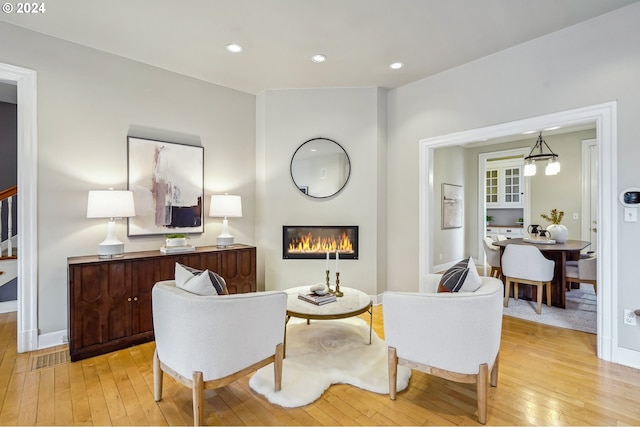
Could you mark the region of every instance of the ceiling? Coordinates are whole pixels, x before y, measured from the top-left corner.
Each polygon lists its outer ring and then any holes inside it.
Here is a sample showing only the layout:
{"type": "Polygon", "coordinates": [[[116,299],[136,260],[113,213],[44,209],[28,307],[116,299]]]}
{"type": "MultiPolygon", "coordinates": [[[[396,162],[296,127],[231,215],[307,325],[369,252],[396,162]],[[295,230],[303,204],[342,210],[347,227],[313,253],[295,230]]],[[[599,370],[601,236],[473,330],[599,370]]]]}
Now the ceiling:
{"type": "Polygon", "coordinates": [[[257,0],[56,0],[43,3],[47,11],[36,14],[1,13],[0,20],[59,38],[251,94],[274,89],[344,87],[372,87],[395,88],[576,24],[638,1],[634,0],[257,0]],[[231,54],[224,49],[228,43],[238,43],[244,47],[243,53],[231,54]],[[309,59],[318,52],[327,55],[326,63],[316,64],[309,59]],[[405,64],[400,70],[389,70],[389,64],[398,61],[405,64]]]}

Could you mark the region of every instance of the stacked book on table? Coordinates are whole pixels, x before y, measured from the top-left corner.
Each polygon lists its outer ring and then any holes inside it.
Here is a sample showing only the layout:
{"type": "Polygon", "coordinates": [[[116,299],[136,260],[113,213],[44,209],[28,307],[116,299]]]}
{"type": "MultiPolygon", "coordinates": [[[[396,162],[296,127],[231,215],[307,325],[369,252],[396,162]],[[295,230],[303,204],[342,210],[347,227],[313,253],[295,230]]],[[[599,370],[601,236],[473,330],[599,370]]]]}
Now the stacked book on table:
{"type": "Polygon", "coordinates": [[[193,252],[195,251],[195,247],[191,245],[183,245],[181,246],[161,246],[160,251],[161,253],[166,254],[170,254],[188,252],[193,252]]]}
{"type": "Polygon", "coordinates": [[[337,301],[336,295],[328,293],[324,295],[318,295],[314,293],[299,293],[298,298],[304,301],[317,305],[322,305],[337,301]]]}

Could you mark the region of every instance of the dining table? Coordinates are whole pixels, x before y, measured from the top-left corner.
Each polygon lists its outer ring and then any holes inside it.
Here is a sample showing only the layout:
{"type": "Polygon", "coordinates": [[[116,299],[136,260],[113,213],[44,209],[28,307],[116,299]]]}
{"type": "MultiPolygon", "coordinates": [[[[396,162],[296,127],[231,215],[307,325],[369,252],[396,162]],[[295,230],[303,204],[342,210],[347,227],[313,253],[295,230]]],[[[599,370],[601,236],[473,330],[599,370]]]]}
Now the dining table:
{"type": "MultiPolygon", "coordinates": [[[[581,251],[590,245],[591,243],[587,241],[575,240],[567,240],[562,243],[545,243],[541,239],[538,243],[533,239],[512,238],[510,239],[494,242],[493,244],[500,247],[500,259],[502,259],[505,247],[511,244],[530,245],[537,247],[547,259],[553,260],[555,264],[551,290],[551,305],[558,307],[565,308],[566,302],[565,277],[565,269],[566,261],[579,259],[581,251]]],[[[530,286],[521,286],[518,297],[530,300],[535,300],[535,295],[530,286]]],[[[501,278],[504,282],[504,277],[501,278]]]]}

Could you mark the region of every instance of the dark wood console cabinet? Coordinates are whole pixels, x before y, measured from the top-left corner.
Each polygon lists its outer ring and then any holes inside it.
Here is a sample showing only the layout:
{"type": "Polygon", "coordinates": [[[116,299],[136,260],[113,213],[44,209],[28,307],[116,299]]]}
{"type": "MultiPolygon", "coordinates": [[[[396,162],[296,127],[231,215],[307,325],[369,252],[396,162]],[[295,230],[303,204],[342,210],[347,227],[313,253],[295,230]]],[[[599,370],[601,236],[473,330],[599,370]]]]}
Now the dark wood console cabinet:
{"type": "Polygon", "coordinates": [[[237,244],[229,248],[199,247],[193,252],[166,255],[157,250],[151,251],[125,253],[123,257],[112,259],[100,259],[96,256],[68,257],[69,315],[69,349],[72,362],[153,340],[151,292],[153,286],[157,281],[174,279],[175,262],[195,268],[215,271],[225,279],[230,293],[256,292],[256,247],[237,244]]]}

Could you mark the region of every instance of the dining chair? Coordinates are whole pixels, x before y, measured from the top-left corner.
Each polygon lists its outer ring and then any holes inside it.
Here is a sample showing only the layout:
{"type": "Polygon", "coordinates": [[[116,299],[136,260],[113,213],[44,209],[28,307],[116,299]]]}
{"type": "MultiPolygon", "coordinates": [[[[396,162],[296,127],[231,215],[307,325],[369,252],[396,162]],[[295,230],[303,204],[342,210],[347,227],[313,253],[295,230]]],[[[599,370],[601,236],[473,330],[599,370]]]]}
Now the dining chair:
{"type": "Polygon", "coordinates": [[[494,245],[492,239],[488,237],[484,237],[483,242],[484,249],[487,261],[491,267],[490,273],[490,277],[500,278],[502,273],[501,274],[500,255],[500,248],[494,245]]]}
{"type": "Polygon", "coordinates": [[[518,298],[518,284],[524,284],[536,286],[537,290],[537,306],[536,310],[537,314],[541,314],[541,310],[543,295],[543,289],[546,285],[546,304],[551,307],[551,282],[554,276],[555,262],[544,257],[538,248],[530,245],[509,244],[505,248],[502,258],[502,272],[505,277],[505,289],[504,306],[508,307],[511,284],[513,283],[513,296],[516,301],[518,298]]]}
{"type": "Polygon", "coordinates": [[[595,292],[597,295],[597,257],[595,256],[582,257],[576,261],[567,261],[565,267],[565,281],[566,283],[565,288],[570,289],[571,283],[578,283],[576,284],[585,283],[592,284],[595,292]]]}

